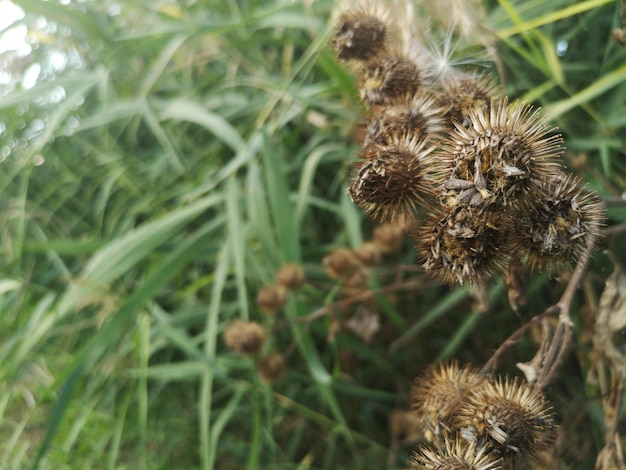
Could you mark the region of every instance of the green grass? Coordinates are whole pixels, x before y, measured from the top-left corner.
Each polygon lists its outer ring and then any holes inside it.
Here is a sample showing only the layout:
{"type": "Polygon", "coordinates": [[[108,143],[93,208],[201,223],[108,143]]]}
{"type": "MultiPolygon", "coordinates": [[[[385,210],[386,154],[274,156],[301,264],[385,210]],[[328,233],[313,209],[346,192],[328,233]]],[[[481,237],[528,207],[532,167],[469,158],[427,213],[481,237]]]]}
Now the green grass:
{"type": "MultiPolygon", "coordinates": [[[[55,2],[19,0],[27,14],[21,22],[33,29],[40,14],[57,25],[57,33],[39,33],[39,47],[29,57],[44,64],[49,51],[64,51],[83,58],[25,90],[17,82],[0,101],[4,124],[0,178],[0,468],[78,469],[82,468],[327,469],[403,468],[414,445],[399,445],[392,453],[387,419],[393,410],[409,407],[411,382],[429,363],[452,356],[479,366],[520,323],[547,308],[563,288],[543,276],[529,285],[529,305],[517,315],[511,311],[500,283],[490,288],[490,311],[478,314],[467,291],[439,286],[416,269],[404,276],[419,286],[384,298],[383,330],[369,344],[343,330],[334,335],[331,314],[307,323],[300,319],[336,300],[337,286],[325,275],[321,259],[335,247],[353,247],[370,238],[373,225],[350,201],[344,190],[356,145],[351,134],[362,113],[352,78],[327,47],[333,2],[225,2],[209,0],[182,4],[120,1],[121,14],[108,17],[105,1],[66,6],[55,2]],[[228,351],[220,337],[226,326],[236,317],[261,322],[272,331],[264,352],[283,351],[288,362],[282,379],[269,386],[258,378],[253,360],[228,351]],[[276,269],[286,261],[304,264],[308,283],[289,297],[284,311],[274,317],[262,314],[254,302],[258,288],[273,281],[276,269]]],[[[600,0],[576,2],[487,2],[508,94],[540,104],[563,132],[568,151],[565,162],[604,197],[619,197],[624,191],[626,132],[626,50],[610,42],[610,29],[619,27],[619,2],[600,0]],[[568,41],[568,51],[562,58],[555,54],[557,41],[568,41]]],[[[572,449],[562,457],[564,468],[590,468],[603,442],[603,408],[597,390],[584,382],[591,364],[583,326],[612,269],[609,256],[624,263],[623,239],[615,235],[604,240],[576,304],[577,344],[549,393],[560,415],[572,449]],[[590,448],[576,445],[591,429],[597,441],[590,448]],[[590,411],[576,415],[566,404],[574,400],[590,411]]],[[[391,286],[400,267],[419,263],[409,240],[401,253],[388,256],[372,273],[374,286],[391,286]]],[[[514,363],[532,358],[533,344],[525,340],[506,360],[502,371],[514,372],[514,363]]],[[[626,212],[620,207],[610,210],[607,225],[626,222],[626,212]]],[[[27,63],[16,64],[13,78],[18,81],[27,63]]]]}

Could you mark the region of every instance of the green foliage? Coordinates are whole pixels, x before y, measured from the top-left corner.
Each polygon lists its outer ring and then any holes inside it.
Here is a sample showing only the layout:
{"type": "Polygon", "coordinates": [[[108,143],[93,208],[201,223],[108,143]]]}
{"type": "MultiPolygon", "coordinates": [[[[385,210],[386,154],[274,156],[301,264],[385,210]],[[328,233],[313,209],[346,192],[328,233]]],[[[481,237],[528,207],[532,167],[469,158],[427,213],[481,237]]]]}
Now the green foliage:
{"type": "MultiPolygon", "coordinates": [[[[369,344],[343,331],[332,337],[334,314],[310,322],[301,319],[336,299],[337,288],[324,274],[321,260],[333,247],[357,246],[370,236],[371,224],[350,202],[344,189],[355,144],[350,136],[361,115],[351,76],[337,62],[327,46],[333,1],[297,2],[274,1],[119,2],[119,14],[106,2],[69,3],[19,0],[27,15],[19,21],[36,32],[36,17],[43,16],[59,30],[40,33],[38,46],[29,57],[47,71],[31,89],[18,84],[28,64],[16,62],[12,84],[3,90],[0,192],[2,230],[0,287],[0,468],[72,468],[331,469],[402,468],[411,448],[389,449],[388,417],[395,408],[407,406],[413,377],[436,358],[456,356],[480,364],[518,324],[500,285],[491,288],[491,311],[484,316],[473,310],[466,291],[442,288],[427,278],[415,289],[387,302],[383,333],[369,344]],[[261,322],[272,332],[263,352],[284,351],[288,362],[283,378],[270,386],[258,378],[253,359],[229,353],[220,337],[226,326],[236,317],[261,322]],[[254,301],[258,288],[273,282],[275,270],[286,261],[304,264],[308,283],[288,298],[284,311],[274,319],[260,313],[254,301]],[[68,59],[63,70],[48,70],[50,53],[64,53],[68,59]],[[358,366],[345,365],[348,355],[358,366]]],[[[605,197],[618,197],[624,190],[626,134],[626,50],[609,41],[610,29],[620,26],[617,1],[556,2],[498,2],[490,7],[508,94],[540,102],[559,125],[569,149],[568,163],[605,197]],[[565,56],[555,55],[559,40],[569,43],[565,56]]],[[[416,264],[412,246],[386,259],[376,281],[382,286],[393,283],[394,266],[416,264]]],[[[540,278],[524,315],[542,311],[548,304],[554,282],[540,278]]],[[[624,208],[611,211],[609,223],[626,223],[624,208]]],[[[569,365],[577,374],[572,383],[584,382],[584,366],[569,365]]],[[[607,257],[598,254],[598,286],[607,257]]],[[[601,437],[601,422],[594,422],[595,433],[601,437]]],[[[524,342],[520,355],[532,349],[524,342]]]]}

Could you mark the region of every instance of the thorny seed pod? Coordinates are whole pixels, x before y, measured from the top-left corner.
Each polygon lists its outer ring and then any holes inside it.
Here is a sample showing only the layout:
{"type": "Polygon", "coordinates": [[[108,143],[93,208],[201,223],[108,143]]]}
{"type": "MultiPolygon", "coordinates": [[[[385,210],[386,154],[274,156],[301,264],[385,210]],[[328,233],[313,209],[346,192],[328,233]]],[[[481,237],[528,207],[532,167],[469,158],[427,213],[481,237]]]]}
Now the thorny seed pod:
{"type": "Polygon", "coordinates": [[[467,121],[467,116],[470,110],[476,109],[488,111],[492,99],[499,97],[499,91],[497,86],[493,79],[490,75],[482,73],[468,73],[457,76],[452,76],[441,85],[441,90],[437,97],[440,106],[445,118],[445,122],[450,129],[454,128],[453,123],[457,122],[462,124],[467,121]]]}
{"type": "Polygon", "coordinates": [[[302,285],[305,279],[304,271],[301,265],[293,263],[289,263],[284,265],[277,271],[276,275],[276,279],[277,283],[283,286],[288,290],[292,290],[296,289],[302,285]]]}
{"type": "Polygon", "coordinates": [[[505,468],[523,468],[540,460],[547,450],[554,446],[556,431],[552,410],[540,390],[528,383],[517,378],[512,379],[498,379],[495,383],[486,382],[480,387],[473,389],[456,416],[455,424],[464,439],[482,444],[486,439],[498,454],[504,456],[505,468]]]}
{"type": "Polygon", "coordinates": [[[368,127],[368,131],[365,141],[365,146],[372,142],[384,145],[389,143],[390,137],[403,134],[416,137],[437,136],[443,129],[442,110],[437,104],[434,97],[426,92],[419,92],[415,95],[398,100],[386,106],[376,107],[373,111],[373,116],[368,127]]]}
{"type": "Polygon", "coordinates": [[[478,387],[485,379],[479,375],[477,371],[468,367],[460,368],[457,361],[452,362],[429,368],[422,376],[416,379],[412,392],[412,407],[423,426],[429,440],[439,439],[442,435],[454,435],[453,420],[468,392],[474,388],[478,387]]]}
{"type": "Polygon", "coordinates": [[[483,444],[479,445],[461,440],[457,439],[451,440],[445,439],[443,445],[437,445],[433,447],[427,446],[420,446],[410,459],[411,470],[499,470],[504,468],[502,465],[502,459],[493,453],[489,446],[483,444]]]}
{"type": "Polygon", "coordinates": [[[282,354],[278,353],[273,353],[268,356],[260,360],[257,364],[257,370],[260,378],[267,383],[273,383],[279,378],[283,371],[285,366],[285,360],[282,354]]]}
{"type": "Polygon", "coordinates": [[[542,189],[538,196],[532,195],[525,200],[516,219],[518,229],[512,232],[510,241],[515,259],[522,262],[532,271],[546,270],[551,274],[559,269],[574,266],[586,249],[590,249],[596,244],[604,217],[604,211],[600,201],[596,194],[585,189],[581,179],[570,175],[562,175],[544,182],[542,189]]]}
{"type": "Polygon", "coordinates": [[[257,305],[264,313],[271,314],[275,314],[281,311],[284,307],[286,296],[286,288],[280,284],[265,285],[258,291],[256,301],[257,305]]]}
{"type": "Polygon", "coordinates": [[[372,143],[363,149],[357,172],[348,191],[352,201],[369,214],[382,220],[397,220],[403,216],[412,221],[420,207],[427,204],[428,197],[432,196],[438,180],[437,166],[429,156],[434,149],[429,141],[419,140],[410,136],[392,135],[386,145],[372,143]]]}
{"type": "Polygon", "coordinates": [[[444,186],[448,191],[445,205],[467,204],[478,206],[496,205],[500,207],[512,204],[528,192],[541,190],[543,181],[561,173],[559,157],[562,152],[561,135],[551,135],[551,130],[539,115],[531,106],[521,103],[510,104],[506,99],[491,102],[491,106],[487,110],[480,108],[473,108],[468,111],[465,124],[455,122],[455,127],[442,147],[442,153],[448,161],[452,171],[444,186]]]}
{"type": "Polygon", "coordinates": [[[421,85],[420,74],[417,64],[409,58],[397,53],[387,53],[379,55],[367,62],[359,71],[359,88],[362,101],[369,106],[388,104],[416,94],[421,85]]]}
{"type": "Polygon", "coordinates": [[[364,5],[354,9],[343,12],[339,18],[332,35],[331,41],[339,59],[348,60],[366,61],[381,53],[385,50],[388,37],[388,15],[385,10],[364,5]]]}
{"type": "Polygon", "coordinates": [[[424,269],[446,284],[472,284],[488,279],[494,271],[499,271],[504,263],[504,255],[501,250],[501,243],[504,235],[497,226],[494,213],[487,211],[481,213],[473,208],[466,206],[458,206],[450,211],[433,215],[415,234],[418,244],[418,250],[425,256],[424,269]]]}
{"type": "Polygon", "coordinates": [[[327,274],[332,279],[344,279],[352,275],[356,271],[361,269],[361,267],[358,260],[351,250],[344,248],[333,249],[328,255],[324,257],[322,263],[327,274]]]}
{"type": "Polygon", "coordinates": [[[227,326],[223,334],[223,338],[226,345],[230,350],[246,355],[253,355],[260,350],[265,340],[266,334],[264,327],[258,323],[240,320],[236,320],[227,326]]]}

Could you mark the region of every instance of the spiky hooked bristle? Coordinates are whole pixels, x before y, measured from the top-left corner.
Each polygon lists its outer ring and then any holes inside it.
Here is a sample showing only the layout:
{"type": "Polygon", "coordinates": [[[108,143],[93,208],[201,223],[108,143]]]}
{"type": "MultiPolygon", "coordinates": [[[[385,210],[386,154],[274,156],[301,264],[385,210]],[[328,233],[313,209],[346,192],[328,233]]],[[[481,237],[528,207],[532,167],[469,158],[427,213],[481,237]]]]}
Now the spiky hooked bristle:
{"type": "Polygon", "coordinates": [[[443,130],[442,110],[438,105],[433,95],[425,91],[420,91],[416,95],[404,97],[386,106],[374,107],[365,143],[374,142],[385,144],[393,135],[404,134],[414,137],[426,136],[431,137],[438,136],[443,130]]]}
{"type": "Polygon", "coordinates": [[[362,68],[359,74],[359,87],[361,99],[367,106],[386,105],[415,95],[421,87],[421,77],[418,65],[410,58],[400,53],[388,52],[371,58],[362,68]]]}
{"type": "Polygon", "coordinates": [[[545,181],[538,195],[530,195],[520,207],[517,223],[519,229],[511,232],[510,243],[513,249],[514,259],[524,264],[531,271],[546,271],[551,274],[563,268],[570,268],[575,265],[586,250],[591,248],[597,243],[604,216],[602,205],[596,194],[586,190],[581,178],[570,175],[561,174],[545,181]]]}
{"type": "Polygon", "coordinates": [[[468,392],[479,385],[483,380],[478,371],[466,366],[461,368],[456,360],[451,362],[431,367],[421,376],[416,379],[412,392],[412,407],[418,419],[422,424],[426,433],[431,437],[437,438],[450,432],[454,415],[456,414],[468,392]]]}
{"type": "Polygon", "coordinates": [[[444,443],[433,446],[420,446],[417,451],[413,453],[410,460],[411,470],[498,470],[502,469],[502,459],[493,453],[489,446],[485,445],[480,445],[457,439],[451,440],[444,438],[444,443]]]}
{"type": "Polygon", "coordinates": [[[418,248],[425,258],[424,269],[444,283],[450,285],[455,283],[472,285],[488,278],[496,271],[502,270],[503,256],[500,250],[504,233],[497,228],[495,214],[488,211],[479,212],[468,206],[457,206],[451,210],[436,214],[426,221],[416,233],[418,248]]]}
{"type": "Polygon", "coordinates": [[[420,207],[427,206],[437,180],[439,178],[436,167],[429,157],[434,148],[428,141],[405,135],[390,135],[386,144],[371,143],[363,148],[360,157],[353,180],[348,192],[353,202],[369,214],[382,220],[399,220],[405,218],[410,221],[414,219],[420,207]]]}
{"type": "Polygon", "coordinates": [[[367,61],[378,55],[383,54],[387,46],[389,31],[388,16],[384,10],[363,4],[345,11],[340,15],[332,34],[331,41],[338,57],[343,60],[367,61]]]}
{"type": "Polygon", "coordinates": [[[484,73],[465,73],[451,78],[445,81],[441,84],[441,88],[437,96],[438,101],[443,110],[447,126],[451,129],[454,127],[454,122],[463,123],[467,120],[467,116],[470,110],[476,108],[488,111],[492,99],[497,99],[500,95],[500,90],[491,75],[484,73]]]}
{"type": "Polygon", "coordinates": [[[479,444],[485,442],[489,443],[495,451],[505,458],[505,468],[514,468],[541,461],[546,450],[550,449],[555,442],[556,426],[553,421],[553,412],[540,390],[534,386],[517,378],[511,379],[506,378],[493,382],[486,382],[472,391],[456,416],[455,426],[462,430],[461,436],[479,444]]]}
{"type": "Polygon", "coordinates": [[[551,135],[552,130],[531,106],[523,103],[509,103],[507,99],[492,101],[489,109],[475,108],[469,110],[465,123],[455,123],[455,128],[441,151],[451,168],[451,173],[447,189],[453,190],[460,202],[469,202],[473,205],[488,206],[493,204],[500,208],[515,203],[528,192],[540,191],[544,181],[560,173],[561,169],[559,156],[563,152],[561,135],[551,135]],[[462,196],[468,192],[479,193],[481,197],[471,197],[464,201],[462,196]],[[465,181],[470,187],[454,188],[465,181]]]}

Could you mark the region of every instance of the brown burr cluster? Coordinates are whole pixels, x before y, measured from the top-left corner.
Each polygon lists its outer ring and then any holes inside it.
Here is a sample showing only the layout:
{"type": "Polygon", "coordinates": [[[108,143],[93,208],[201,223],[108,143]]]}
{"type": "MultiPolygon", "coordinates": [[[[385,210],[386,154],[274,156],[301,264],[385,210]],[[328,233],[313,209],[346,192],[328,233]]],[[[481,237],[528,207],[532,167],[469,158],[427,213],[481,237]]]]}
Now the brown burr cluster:
{"type": "Polygon", "coordinates": [[[603,218],[602,206],[597,196],[585,187],[580,179],[567,174],[562,167],[562,138],[531,105],[521,102],[510,102],[488,74],[469,69],[439,74],[434,62],[427,60],[427,53],[420,53],[417,38],[409,46],[381,5],[365,4],[345,10],[338,18],[331,42],[337,55],[355,74],[361,99],[367,111],[367,131],[351,176],[348,192],[353,202],[370,215],[382,221],[412,223],[413,233],[425,270],[445,284],[473,284],[502,273],[513,263],[523,266],[530,272],[543,270],[553,273],[573,266],[585,251],[596,243],[603,218]]]}
{"type": "Polygon", "coordinates": [[[533,385],[517,379],[502,378],[492,379],[469,367],[460,367],[456,361],[431,368],[416,380],[413,392],[413,409],[431,445],[423,445],[412,455],[411,469],[452,468],[482,470],[539,468],[555,443],[556,431],[552,410],[542,393],[533,385]]]}

